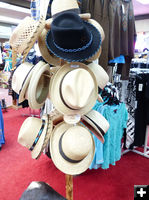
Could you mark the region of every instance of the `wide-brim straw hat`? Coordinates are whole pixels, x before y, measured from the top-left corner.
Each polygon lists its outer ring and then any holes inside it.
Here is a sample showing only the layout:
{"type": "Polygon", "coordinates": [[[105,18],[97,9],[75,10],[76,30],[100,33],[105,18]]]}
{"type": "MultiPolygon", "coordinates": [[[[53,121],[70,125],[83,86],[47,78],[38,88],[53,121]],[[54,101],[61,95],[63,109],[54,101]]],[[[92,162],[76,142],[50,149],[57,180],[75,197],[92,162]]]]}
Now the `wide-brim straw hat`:
{"type": "Polygon", "coordinates": [[[60,112],[67,115],[79,114],[81,115],[86,113],[90,110],[91,110],[95,103],[98,97],[98,88],[96,79],[94,74],[86,65],[82,63],[74,62],[75,63],[66,64],[61,67],[51,78],[49,92],[50,98],[55,108],[60,112]]]}
{"type": "Polygon", "coordinates": [[[91,134],[86,128],[79,124],[75,125],[77,126],[70,125],[64,122],[62,122],[55,127],[52,133],[50,141],[50,151],[52,160],[57,168],[66,174],[73,175],[81,174],[82,173],[88,169],[94,157],[95,150],[95,146],[93,138],[91,134]]]}
{"type": "Polygon", "coordinates": [[[31,151],[31,155],[33,159],[38,159],[41,154],[43,150],[46,146],[48,142],[52,131],[52,126],[53,128],[52,121],[47,117],[49,116],[45,115],[41,118],[42,119],[33,117],[28,117],[23,123],[19,131],[18,139],[18,143],[25,147],[29,150],[31,151]]]}
{"type": "Polygon", "coordinates": [[[92,110],[86,114],[82,116],[82,121],[84,125],[89,128],[96,137],[103,143],[104,143],[104,136],[107,131],[108,131],[109,127],[110,126],[108,121],[98,112],[94,110],[92,110]]]}
{"type": "MultiPolygon", "coordinates": [[[[10,38],[9,42],[13,50],[13,53],[18,54],[16,53],[21,53],[23,57],[23,63],[25,59],[31,48],[32,48],[38,37],[41,33],[45,25],[45,21],[43,17],[41,15],[41,18],[37,21],[33,20],[31,17],[27,16],[21,22],[14,30],[10,38]]],[[[14,57],[16,57],[15,55],[14,57]]]]}
{"type": "Polygon", "coordinates": [[[85,61],[90,58],[94,56],[99,50],[101,46],[101,35],[97,28],[90,23],[89,24],[86,20],[82,20],[76,13],[72,12],[68,12],[60,13],[59,15],[54,18],[52,22],[51,27],[46,37],[46,44],[48,49],[55,55],[60,58],[69,62],[73,62],[77,61],[80,62],[85,61]]]}
{"type": "Polygon", "coordinates": [[[107,84],[109,80],[109,77],[107,73],[101,66],[97,64],[92,62],[93,63],[88,64],[87,67],[89,67],[90,71],[91,69],[94,74],[96,78],[98,86],[100,89],[100,90],[104,89],[104,88],[107,84]]]}
{"type": "Polygon", "coordinates": [[[52,75],[51,73],[49,64],[44,63],[46,62],[40,61],[36,64],[36,65],[32,74],[29,85],[26,92],[26,99],[28,99],[29,107],[33,109],[40,109],[43,105],[45,101],[48,96],[49,92],[49,88],[50,80],[52,75]]]}
{"type": "Polygon", "coordinates": [[[26,62],[22,63],[22,64],[18,66],[14,73],[12,77],[12,88],[18,95],[19,93],[19,103],[23,102],[25,99],[25,93],[29,84],[33,71],[34,67],[34,65],[30,63],[26,62]]]}
{"type": "Polygon", "coordinates": [[[49,51],[49,50],[46,45],[46,41],[44,40],[46,40],[46,36],[48,32],[48,30],[44,28],[38,38],[38,44],[40,52],[45,61],[52,65],[56,66],[61,64],[61,59],[57,57],[49,51]]]}
{"type": "Polygon", "coordinates": [[[78,3],[76,0],[70,0],[72,1],[68,0],[55,0],[52,2],[51,9],[51,14],[52,18],[56,17],[58,14],[68,11],[74,12],[80,16],[81,18],[86,20],[90,18],[91,16],[91,14],[89,13],[80,13],[80,11],[78,3]]]}

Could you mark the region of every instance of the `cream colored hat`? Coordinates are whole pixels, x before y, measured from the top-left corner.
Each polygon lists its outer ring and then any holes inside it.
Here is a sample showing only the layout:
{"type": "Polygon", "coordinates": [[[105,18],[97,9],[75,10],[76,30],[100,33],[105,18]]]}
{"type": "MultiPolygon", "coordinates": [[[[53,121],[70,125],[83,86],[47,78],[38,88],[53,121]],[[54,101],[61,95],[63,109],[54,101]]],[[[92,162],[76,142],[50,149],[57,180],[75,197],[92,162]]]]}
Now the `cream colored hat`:
{"type": "Polygon", "coordinates": [[[104,137],[103,137],[108,130],[109,128],[109,124],[107,120],[98,112],[94,110],[92,110],[86,114],[82,116],[82,120],[83,124],[85,124],[93,133],[103,144],[104,142],[104,137]]]}
{"type": "Polygon", "coordinates": [[[63,122],[56,126],[52,133],[50,141],[50,147],[51,157],[56,167],[64,173],[66,174],[73,175],[81,174],[82,173],[88,169],[93,159],[95,151],[95,145],[92,136],[88,130],[79,124],[75,126],[67,124],[63,122]]]}
{"type": "Polygon", "coordinates": [[[70,0],[72,1],[68,0],[53,0],[51,7],[51,13],[52,17],[54,17],[58,15],[59,13],[67,11],[73,11],[78,14],[79,14],[79,15],[82,19],[86,19],[86,20],[90,18],[91,17],[90,13],[88,13],[80,14],[80,11],[79,6],[76,0],[70,0]]]}
{"type": "Polygon", "coordinates": [[[47,33],[48,33],[48,30],[44,28],[41,34],[39,35],[38,40],[38,44],[40,51],[41,54],[45,61],[52,65],[56,66],[61,64],[61,59],[57,57],[49,51],[47,47],[45,42],[47,33]]]}
{"type": "Polygon", "coordinates": [[[24,62],[26,63],[23,63],[19,66],[17,68],[14,73],[12,77],[12,88],[18,95],[19,93],[19,103],[20,103],[25,100],[25,93],[29,84],[29,82],[31,78],[34,66],[34,65],[30,64],[32,63],[24,62]]]}
{"type": "MultiPolygon", "coordinates": [[[[32,18],[28,16],[29,17],[25,17],[21,22],[14,30],[10,38],[9,42],[13,50],[13,53],[21,53],[23,56],[23,61],[24,61],[28,53],[33,46],[36,41],[38,37],[41,33],[45,25],[45,21],[43,17],[40,18],[39,21],[36,21],[32,19],[32,18]]],[[[15,56],[13,55],[13,57],[17,57],[15,56]]],[[[14,66],[14,63],[13,64],[14,66]]]]}
{"type": "Polygon", "coordinates": [[[94,74],[85,64],[77,62],[73,62],[75,63],[67,64],[63,65],[55,74],[52,78],[50,82],[50,88],[49,90],[50,98],[56,109],[60,112],[67,115],[80,114],[84,114],[88,112],[94,105],[98,97],[98,88],[96,79],[94,74]]]}
{"type": "Polygon", "coordinates": [[[96,78],[98,86],[100,89],[104,89],[104,88],[107,84],[109,80],[109,77],[105,70],[99,65],[95,63],[91,63],[86,66],[89,67],[90,71],[91,69],[94,74],[96,78]]]}
{"type": "Polygon", "coordinates": [[[40,61],[36,64],[36,65],[32,74],[28,88],[26,94],[26,98],[28,99],[29,107],[33,109],[38,109],[42,107],[49,93],[49,87],[50,79],[52,75],[51,73],[49,64],[44,63],[46,62],[40,61]]]}
{"type": "Polygon", "coordinates": [[[28,117],[23,123],[20,129],[18,137],[18,143],[25,147],[31,151],[31,155],[33,159],[38,159],[41,154],[43,150],[46,146],[49,140],[51,134],[52,128],[52,121],[47,117],[49,116],[45,115],[41,118],[43,119],[32,117],[28,117]]]}
{"type": "Polygon", "coordinates": [[[98,31],[100,32],[102,41],[102,43],[105,38],[105,36],[104,31],[102,27],[96,20],[92,19],[88,19],[87,21],[97,28],[98,31]]]}

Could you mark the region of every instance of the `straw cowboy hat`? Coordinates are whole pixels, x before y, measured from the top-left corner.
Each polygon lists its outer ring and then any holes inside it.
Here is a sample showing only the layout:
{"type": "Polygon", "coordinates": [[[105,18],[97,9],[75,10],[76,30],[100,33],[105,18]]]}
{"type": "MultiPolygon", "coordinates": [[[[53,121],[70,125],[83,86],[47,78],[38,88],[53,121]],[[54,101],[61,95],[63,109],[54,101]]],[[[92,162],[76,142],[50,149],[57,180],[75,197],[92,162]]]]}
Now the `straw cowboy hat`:
{"type": "Polygon", "coordinates": [[[28,117],[23,123],[20,129],[18,137],[18,143],[25,147],[29,150],[31,151],[31,155],[33,159],[38,159],[41,154],[46,146],[49,140],[52,130],[52,121],[53,120],[49,119],[48,115],[44,115],[41,119],[39,118],[32,117],[28,117]]]}
{"type": "Polygon", "coordinates": [[[67,124],[64,121],[56,126],[52,133],[50,141],[50,147],[51,157],[56,167],[64,173],[66,174],[75,175],[83,173],[84,171],[88,169],[93,159],[95,151],[95,145],[92,136],[88,130],[88,129],[78,124],[75,126],[67,124]]]}
{"type": "Polygon", "coordinates": [[[98,112],[94,110],[92,110],[86,114],[82,116],[82,120],[83,124],[85,124],[92,132],[103,144],[104,142],[104,136],[106,132],[107,132],[109,128],[109,124],[107,120],[98,112]]]}
{"type": "Polygon", "coordinates": [[[48,30],[44,28],[42,32],[38,37],[38,44],[40,51],[41,54],[45,61],[52,65],[57,66],[57,65],[61,65],[61,59],[57,57],[49,51],[49,50],[46,45],[45,39],[48,32],[48,30]]]}
{"type": "Polygon", "coordinates": [[[84,61],[88,59],[94,55],[98,52],[101,45],[101,35],[99,31],[98,31],[96,27],[86,21],[81,19],[76,13],[72,12],[68,12],[60,13],[59,15],[54,18],[52,22],[51,27],[46,37],[46,44],[48,48],[53,54],[62,59],[66,60],[70,62],[79,61],[84,61]]]}
{"type": "Polygon", "coordinates": [[[56,109],[60,112],[67,115],[79,114],[83,114],[88,112],[94,105],[98,97],[98,88],[96,79],[94,74],[86,65],[82,63],[74,62],[75,63],[67,64],[63,65],[52,77],[50,82],[50,86],[49,90],[50,98],[56,109]]]}
{"type": "Polygon", "coordinates": [[[36,65],[32,74],[29,85],[26,92],[26,99],[28,99],[29,107],[33,109],[38,109],[42,107],[45,101],[48,96],[49,92],[49,85],[51,77],[52,76],[49,64],[44,63],[46,62],[40,61],[36,64],[36,65]]]}
{"type": "Polygon", "coordinates": [[[51,12],[52,18],[53,18],[60,14],[61,13],[68,11],[74,12],[75,13],[79,15],[82,19],[86,19],[86,20],[90,18],[91,16],[91,14],[89,13],[85,13],[81,14],[80,11],[78,3],[76,0],[62,0],[64,1],[58,0],[53,0],[51,7],[51,12]]]}
{"type": "Polygon", "coordinates": [[[95,63],[91,63],[87,65],[88,68],[89,66],[89,68],[94,74],[96,78],[98,86],[100,89],[100,90],[104,89],[104,88],[107,84],[109,80],[109,77],[105,70],[99,65],[95,63]]]}
{"type": "MultiPolygon", "coordinates": [[[[45,21],[43,17],[40,18],[39,21],[36,21],[34,20],[30,17],[25,17],[21,22],[14,30],[10,38],[9,42],[12,48],[14,54],[21,53],[23,56],[23,61],[24,61],[28,53],[33,46],[36,41],[38,37],[41,33],[45,25],[45,21]]],[[[16,57],[15,54],[14,57],[16,57]]]]}
{"type": "Polygon", "coordinates": [[[19,93],[19,103],[20,103],[25,100],[25,94],[31,78],[33,72],[34,66],[33,64],[26,62],[23,63],[18,67],[17,68],[14,72],[13,76],[12,77],[12,88],[18,95],[19,93]]]}

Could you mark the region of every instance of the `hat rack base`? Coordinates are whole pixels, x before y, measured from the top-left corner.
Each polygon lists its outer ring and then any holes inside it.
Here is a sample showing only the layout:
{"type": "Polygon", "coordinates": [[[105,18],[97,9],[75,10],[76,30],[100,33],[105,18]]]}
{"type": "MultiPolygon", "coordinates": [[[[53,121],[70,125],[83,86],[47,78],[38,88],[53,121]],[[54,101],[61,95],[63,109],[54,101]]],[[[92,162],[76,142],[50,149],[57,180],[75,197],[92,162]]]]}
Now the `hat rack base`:
{"type": "Polygon", "coordinates": [[[147,146],[148,140],[149,129],[149,125],[147,125],[146,130],[145,141],[144,145],[144,149],[143,150],[145,151],[141,152],[142,151],[135,149],[138,147],[133,147],[135,148],[131,150],[131,149],[124,150],[122,153],[122,155],[123,155],[129,152],[133,152],[138,154],[147,158],[149,158],[149,146],[147,146]]]}
{"type": "Polygon", "coordinates": [[[66,174],[65,176],[66,182],[66,199],[69,200],[73,200],[73,176],[71,175],[66,174]]]}

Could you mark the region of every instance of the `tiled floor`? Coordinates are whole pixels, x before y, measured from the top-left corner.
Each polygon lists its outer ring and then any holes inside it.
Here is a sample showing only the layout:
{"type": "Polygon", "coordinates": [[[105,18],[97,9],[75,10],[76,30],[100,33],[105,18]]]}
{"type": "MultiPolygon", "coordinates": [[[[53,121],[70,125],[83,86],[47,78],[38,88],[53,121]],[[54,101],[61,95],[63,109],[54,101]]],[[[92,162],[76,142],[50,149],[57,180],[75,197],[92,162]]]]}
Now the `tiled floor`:
{"type": "Polygon", "coordinates": [[[5,99],[6,105],[7,107],[12,106],[12,96],[8,95],[8,89],[6,89],[0,88],[0,100],[3,99],[5,99]]]}

